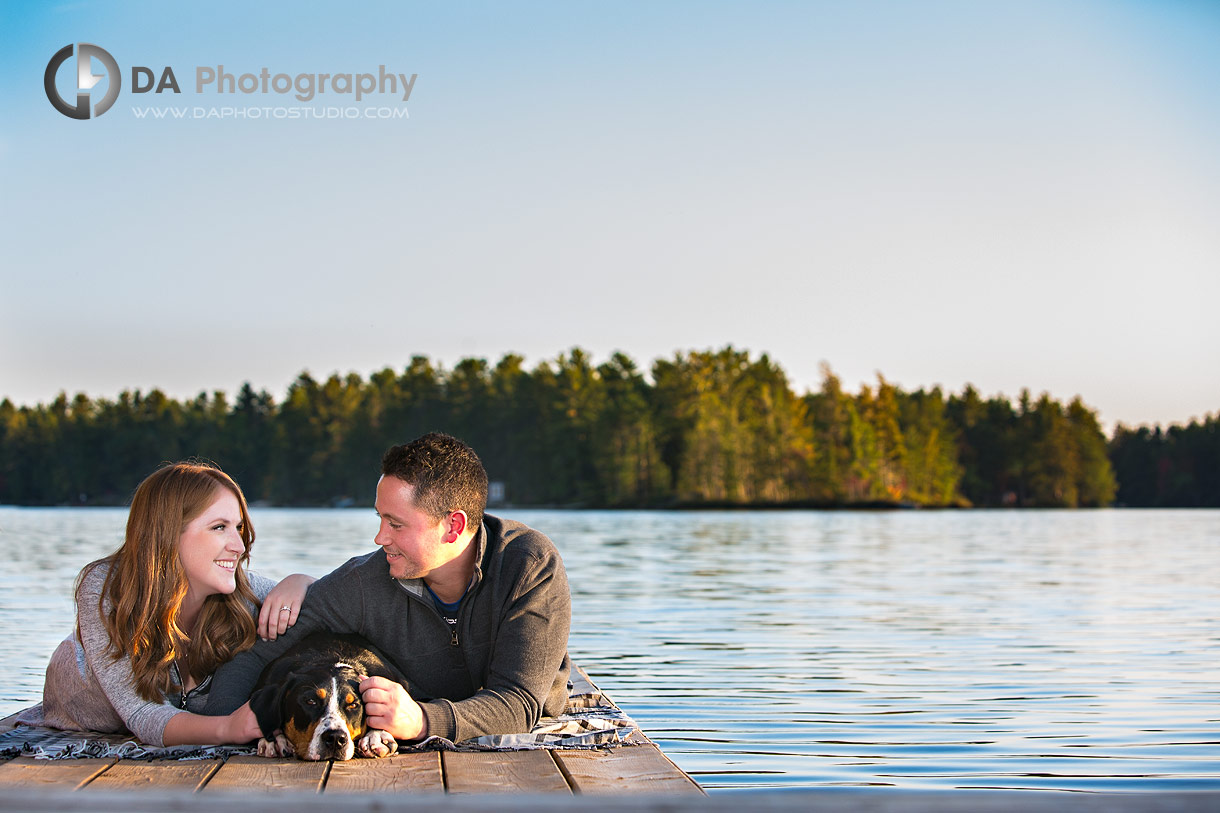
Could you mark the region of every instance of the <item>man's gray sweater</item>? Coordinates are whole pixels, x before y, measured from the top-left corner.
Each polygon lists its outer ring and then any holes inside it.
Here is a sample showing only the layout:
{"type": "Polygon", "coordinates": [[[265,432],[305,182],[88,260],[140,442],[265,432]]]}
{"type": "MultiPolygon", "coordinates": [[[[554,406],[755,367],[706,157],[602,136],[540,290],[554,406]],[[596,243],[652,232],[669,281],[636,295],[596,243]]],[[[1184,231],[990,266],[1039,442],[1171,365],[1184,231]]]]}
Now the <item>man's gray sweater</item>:
{"type": "Polygon", "coordinates": [[[561,714],[567,702],[570,665],[566,650],[571,616],[569,589],[562,561],[552,542],[544,535],[520,523],[487,515],[476,537],[476,563],[473,581],[461,604],[457,628],[452,632],[420,579],[396,580],[390,576],[384,549],[351,560],[310,587],[296,625],[274,642],[261,641],[219,669],[214,677],[206,714],[228,714],[246,701],[264,666],[309,633],[321,630],[362,635],[400,667],[428,723],[428,732],[455,742],[482,735],[529,732],[541,717],[561,714]]]}

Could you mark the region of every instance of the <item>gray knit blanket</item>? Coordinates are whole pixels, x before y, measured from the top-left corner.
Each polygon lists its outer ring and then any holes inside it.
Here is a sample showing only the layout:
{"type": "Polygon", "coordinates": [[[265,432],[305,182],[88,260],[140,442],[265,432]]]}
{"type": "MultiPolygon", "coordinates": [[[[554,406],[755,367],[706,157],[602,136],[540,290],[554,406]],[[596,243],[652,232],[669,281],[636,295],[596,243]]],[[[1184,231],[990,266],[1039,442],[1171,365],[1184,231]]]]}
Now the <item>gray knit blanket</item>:
{"type": "MultiPolygon", "coordinates": [[[[543,719],[528,733],[483,736],[456,743],[434,736],[414,745],[400,745],[399,752],[435,750],[470,751],[508,751],[538,749],[593,749],[636,744],[646,741],[636,723],[590,684],[578,680],[564,714],[557,717],[543,719]]],[[[28,755],[46,759],[115,758],[141,760],[164,759],[173,760],[227,758],[231,756],[257,753],[254,746],[204,746],[188,745],[157,747],[141,743],[129,735],[57,730],[48,728],[21,725],[0,734],[0,758],[28,755]]]]}

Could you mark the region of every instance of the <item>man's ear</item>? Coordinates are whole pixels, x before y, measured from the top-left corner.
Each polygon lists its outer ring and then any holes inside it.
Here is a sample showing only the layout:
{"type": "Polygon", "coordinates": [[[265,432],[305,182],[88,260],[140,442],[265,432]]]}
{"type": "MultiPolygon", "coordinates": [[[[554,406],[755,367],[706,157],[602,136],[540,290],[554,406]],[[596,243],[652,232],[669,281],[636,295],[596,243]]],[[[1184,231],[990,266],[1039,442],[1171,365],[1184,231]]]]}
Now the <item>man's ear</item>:
{"type": "Polygon", "coordinates": [[[448,524],[445,542],[454,542],[464,533],[468,525],[468,518],[464,511],[459,510],[450,513],[448,517],[448,524]]]}

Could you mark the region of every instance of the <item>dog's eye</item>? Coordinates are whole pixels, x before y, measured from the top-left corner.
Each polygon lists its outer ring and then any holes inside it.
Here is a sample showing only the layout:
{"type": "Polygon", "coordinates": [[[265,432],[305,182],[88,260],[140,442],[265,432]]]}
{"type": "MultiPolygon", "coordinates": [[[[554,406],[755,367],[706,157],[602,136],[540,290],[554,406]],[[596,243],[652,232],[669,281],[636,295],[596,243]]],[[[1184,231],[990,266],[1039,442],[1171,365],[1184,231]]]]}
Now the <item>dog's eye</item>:
{"type": "Polygon", "coordinates": [[[318,705],[318,701],[316,697],[309,696],[304,699],[305,705],[310,706],[314,706],[318,705]]]}
{"type": "Polygon", "coordinates": [[[355,701],[352,701],[347,704],[347,708],[350,710],[353,710],[359,707],[359,703],[355,701]]]}

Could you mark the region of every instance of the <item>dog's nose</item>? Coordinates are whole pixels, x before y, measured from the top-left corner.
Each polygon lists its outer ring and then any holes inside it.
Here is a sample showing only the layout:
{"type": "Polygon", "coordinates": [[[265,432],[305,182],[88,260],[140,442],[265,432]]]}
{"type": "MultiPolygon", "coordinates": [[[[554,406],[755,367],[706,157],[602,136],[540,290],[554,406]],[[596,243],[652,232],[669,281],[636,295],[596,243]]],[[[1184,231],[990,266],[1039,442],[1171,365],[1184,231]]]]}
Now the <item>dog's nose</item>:
{"type": "Polygon", "coordinates": [[[322,744],[327,747],[336,749],[345,747],[349,741],[349,735],[347,731],[342,729],[332,729],[323,732],[321,736],[322,744]]]}

